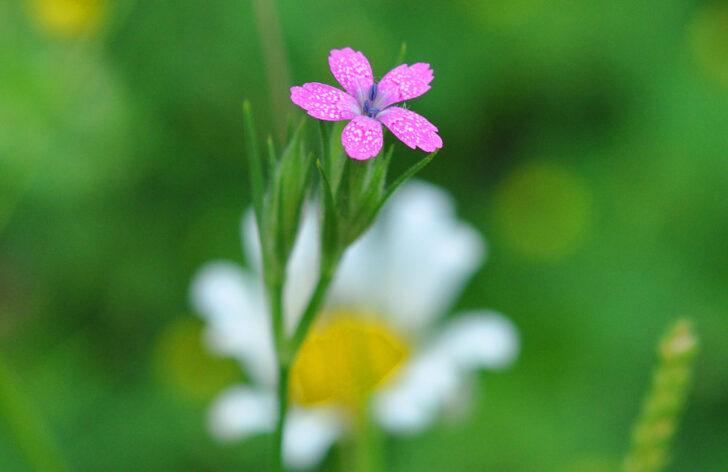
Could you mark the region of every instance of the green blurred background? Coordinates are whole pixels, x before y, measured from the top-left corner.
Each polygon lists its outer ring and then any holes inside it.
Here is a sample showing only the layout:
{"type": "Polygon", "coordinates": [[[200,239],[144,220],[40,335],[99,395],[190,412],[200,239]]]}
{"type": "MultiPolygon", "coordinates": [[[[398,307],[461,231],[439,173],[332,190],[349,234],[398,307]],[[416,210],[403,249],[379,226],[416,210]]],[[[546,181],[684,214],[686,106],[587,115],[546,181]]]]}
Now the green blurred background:
{"type": "MultiPolygon", "coordinates": [[[[402,41],[408,44],[407,62],[429,61],[436,72],[432,90],[411,105],[438,126],[446,147],[420,176],[444,187],[457,199],[460,214],[489,239],[489,261],[468,286],[457,307],[492,307],[510,316],[521,330],[523,347],[519,362],[507,372],[481,374],[476,407],[466,422],[440,424],[414,439],[387,438],[385,446],[389,468],[396,471],[607,472],[620,462],[655,360],[654,349],[662,331],[677,317],[693,317],[702,344],[693,389],[669,471],[728,471],[728,3],[681,0],[604,1],[528,0],[279,0],[278,11],[293,82],[333,82],[326,61],[329,49],[350,46],[366,53],[379,77],[394,65],[402,41]]],[[[77,471],[193,471],[262,470],[269,445],[265,437],[234,445],[215,444],[205,429],[205,411],[215,394],[242,375],[232,362],[209,357],[199,344],[200,325],[188,307],[188,285],[196,269],[213,258],[243,260],[237,226],[248,201],[241,109],[243,98],[251,98],[260,129],[276,129],[254,6],[246,0],[2,0],[0,4],[0,396],[19,398],[0,418],[0,471],[29,471],[25,458],[52,447],[77,471]],[[24,452],[15,445],[11,431],[23,430],[38,446],[24,452]]],[[[419,156],[399,144],[394,170],[403,170],[419,156]]],[[[336,450],[323,467],[328,470],[337,466],[336,450]]]]}

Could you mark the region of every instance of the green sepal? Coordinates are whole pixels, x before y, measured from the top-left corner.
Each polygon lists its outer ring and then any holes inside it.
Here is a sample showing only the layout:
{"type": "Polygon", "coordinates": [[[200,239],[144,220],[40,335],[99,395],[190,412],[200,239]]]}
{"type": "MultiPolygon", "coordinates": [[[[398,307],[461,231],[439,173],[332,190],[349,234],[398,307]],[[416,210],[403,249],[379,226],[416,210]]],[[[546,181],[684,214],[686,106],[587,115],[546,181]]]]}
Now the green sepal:
{"type": "Polygon", "coordinates": [[[317,160],[316,165],[321,177],[322,185],[322,219],[321,232],[322,268],[335,265],[337,259],[342,250],[339,237],[339,225],[340,221],[334,196],[329,178],[322,164],[321,160],[317,160]]]}
{"type": "MultiPolygon", "coordinates": [[[[334,189],[330,172],[323,161],[316,162],[322,178],[323,207],[322,246],[323,258],[334,259],[342,255],[343,251],[369,229],[381,208],[396,189],[434,159],[438,151],[428,154],[388,186],[386,181],[394,147],[390,147],[384,155],[363,162],[351,161],[343,156],[333,157],[325,152],[323,158],[328,158],[332,161],[339,159],[345,161],[345,169],[339,183],[338,191],[334,189]]],[[[324,138],[324,144],[329,145],[324,138]]]]}
{"type": "Polygon", "coordinates": [[[251,108],[248,100],[243,103],[244,128],[250,168],[250,182],[261,247],[266,285],[271,289],[282,285],[285,275],[285,268],[297,236],[303,206],[310,184],[312,153],[305,153],[302,133],[306,121],[302,119],[291,133],[288,143],[279,157],[271,137],[267,139],[265,165],[258,148],[251,108]]]}
{"type": "Polygon", "coordinates": [[[294,245],[300,222],[301,213],[307,190],[309,180],[312,155],[305,152],[302,136],[306,120],[302,120],[290,140],[277,163],[275,171],[272,177],[272,186],[268,199],[265,203],[266,222],[269,236],[276,242],[274,250],[276,259],[284,266],[294,245]]]}
{"type": "Polygon", "coordinates": [[[334,197],[338,196],[337,195],[348,159],[345,154],[344,150],[340,137],[344,127],[342,122],[335,123],[331,126],[327,126],[326,122],[320,121],[321,150],[322,158],[322,166],[326,173],[334,197]]]}

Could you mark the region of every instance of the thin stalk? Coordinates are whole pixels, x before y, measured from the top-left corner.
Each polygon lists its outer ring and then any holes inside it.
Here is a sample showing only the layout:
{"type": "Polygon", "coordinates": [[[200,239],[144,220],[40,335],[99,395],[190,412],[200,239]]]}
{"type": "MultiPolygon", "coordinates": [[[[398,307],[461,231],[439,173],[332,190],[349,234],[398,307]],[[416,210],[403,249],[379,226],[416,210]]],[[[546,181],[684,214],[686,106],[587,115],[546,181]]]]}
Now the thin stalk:
{"type": "Polygon", "coordinates": [[[365,399],[363,399],[360,405],[357,409],[355,421],[356,427],[352,445],[353,449],[353,466],[352,470],[356,472],[375,472],[383,470],[383,464],[381,452],[381,447],[376,426],[372,421],[368,411],[365,399]]]}
{"type": "Polygon", "coordinates": [[[280,361],[279,357],[279,374],[277,394],[278,400],[278,416],[276,426],[274,433],[273,462],[274,465],[273,470],[276,472],[285,472],[285,467],[283,460],[283,436],[285,423],[288,407],[288,388],[290,369],[290,364],[280,361]]]}
{"type": "Polygon", "coordinates": [[[273,333],[278,365],[278,385],[277,389],[278,405],[278,416],[274,432],[271,463],[274,471],[281,472],[285,470],[282,458],[283,433],[288,402],[287,390],[288,386],[288,376],[290,368],[290,363],[287,354],[287,346],[285,334],[283,307],[283,281],[275,281],[267,284],[270,303],[270,309],[272,317],[273,333]]]}
{"type": "Polygon", "coordinates": [[[320,310],[333,277],[333,271],[322,271],[312,296],[306,308],[290,342],[290,348],[291,358],[294,358],[304,341],[316,316],[320,310]]]}
{"type": "Polygon", "coordinates": [[[276,126],[282,140],[286,135],[286,118],[289,104],[288,97],[288,91],[291,84],[290,74],[286,56],[284,43],[274,0],[254,0],[253,5],[256,17],[259,37],[261,45],[272,106],[275,112],[276,126]]]}
{"type": "MultiPolygon", "coordinates": [[[[278,405],[278,417],[274,433],[273,462],[274,466],[273,471],[282,472],[286,469],[283,463],[283,437],[288,405],[288,391],[291,366],[296,354],[304,340],[322,304],[333,276],[333,271],[321,271],[318,282],[300,323],[291,339],[287,343],[283,331],[282,321],[280,325],[280,333],[276,332],[276,337],[278,360],[278,387],[277,391],[278,405]]],[[[280,303],[276,302],[271,306],[280,307],[280,303]]],[[[274,326],[276,326],[276,316],[274,311],[274,326]]],[[[282,296],[282,291],[278,293],[282,296]]]]}
{"type": "Polygon", "coordinates": [[[276,282],[269,284],[268,289],[271,311],[275,346],[279,359],[279,364],[285,356],[286,345],[284,319],[283,310],[283,284],[280,282],[276,282]]]}

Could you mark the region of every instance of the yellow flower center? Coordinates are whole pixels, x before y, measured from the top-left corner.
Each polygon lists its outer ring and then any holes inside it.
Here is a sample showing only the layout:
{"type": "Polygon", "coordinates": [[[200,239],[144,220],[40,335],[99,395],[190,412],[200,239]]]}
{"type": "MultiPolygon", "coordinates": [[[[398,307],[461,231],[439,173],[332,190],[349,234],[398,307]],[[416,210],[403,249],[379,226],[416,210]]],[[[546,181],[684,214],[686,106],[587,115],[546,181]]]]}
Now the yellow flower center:
{"type": "Polygon", "coordinates": [[[98,25],[103,8],[101,0],[31,0],[34,17],[41,27],[52,33],[70,37],[94,30],[98,25]]]}
{"type": "Polygon", "coordinates": [[[409,350],[405,341],[381,323],[370,317],[361,316],[361,313],[339,311],[317,327],[308,336],[297,356],[291,372],[291,393],[293,401],[306,406],[324,403],[334,403],[346,406],[356,406],[371,392],[386,381],[391,374],[401,365],[406,358],[409,350]]]}

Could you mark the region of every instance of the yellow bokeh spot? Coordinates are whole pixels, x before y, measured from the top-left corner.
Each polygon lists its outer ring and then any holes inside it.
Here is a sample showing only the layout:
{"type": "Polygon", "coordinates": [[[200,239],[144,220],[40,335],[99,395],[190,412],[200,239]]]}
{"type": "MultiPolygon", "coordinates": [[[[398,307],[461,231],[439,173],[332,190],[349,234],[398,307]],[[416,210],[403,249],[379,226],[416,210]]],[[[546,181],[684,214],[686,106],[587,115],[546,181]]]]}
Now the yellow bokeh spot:
{"type": "Polygon", "coordinates": [[[355,312],[337,312],[314,329],[303,344],[294,362],[291,374],[291,390],[292,400],[303,405],[312,405],[324,403],[333,403],[346,406],[356,406],[370,393],[388,379],[407,357],[409,349],[407,343],[396,334],[378,321],[355,312]]]}
{"type": "Polygon", "coordinates": [[[591,222],[591,196],[585,183],[579,176],[556,164],[545,162],[533,162],[516,169],[499,184],[494,200],[494,218],[497,229],[504,242],[516,252],[525,257],[541,261],[551,261],[558,260],[574,252],[583,241],[591,222]]]}
{"type": "Polygon", "coordinates": [[[699,64],[703,67],[705,71],[717,80],[728,85],[728,4],[722,3],[717,3],[703,7],[696,15],[690,30],[690,40],[694,56],[699,64]]]}
{"type": "Polygon", "coordinates": [[[183,318],[167,326],[157,341],[154,352],[153,364],[158,378],[177,393],[186,398],[194,400],[207,400],[232,383],[241,378],[239,367],[233,359],[217,357],[208,352],[202,341],[202,332],[203,326],[200,321],[190,318],[183,318]]]}
{"type": "Polygon", "coordinates": [[[103,0],[30,0],[32,16],[41,28],[47,32],[67,37],[72,37],[95,31],[99,26],[104,8],[103,0]]]}

